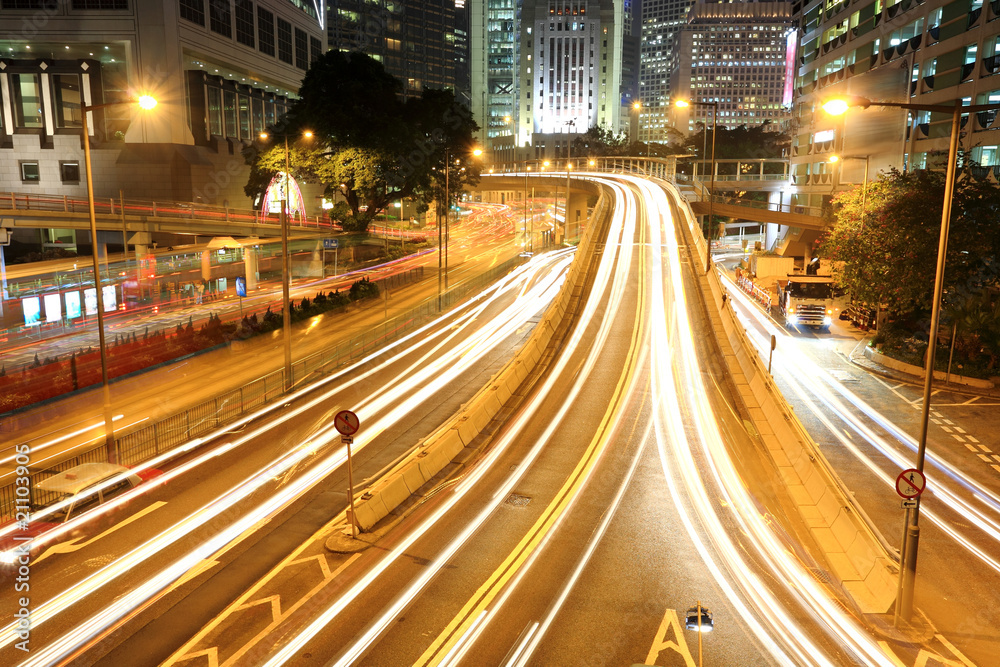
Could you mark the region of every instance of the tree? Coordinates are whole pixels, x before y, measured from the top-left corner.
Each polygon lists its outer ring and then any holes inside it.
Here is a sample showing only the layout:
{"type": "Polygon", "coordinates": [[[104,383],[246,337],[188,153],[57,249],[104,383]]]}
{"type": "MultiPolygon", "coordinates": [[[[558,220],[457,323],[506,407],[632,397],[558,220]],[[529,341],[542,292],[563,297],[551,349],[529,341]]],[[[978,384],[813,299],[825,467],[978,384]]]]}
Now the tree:
{"type": "MultiPolygon", "coordinates": [[[[452,91],[425,89],[419,98],[404,101],[401,97],[402,85],[379,62],[364,54],[330,51],[317,60],[306,74],[297,100],[277,129],[277,135],[298,136],[310,129],[314,137],[309,147],[302,141],[290,146],[291,171],[296,178],[323,184],[327,195],[342,194],[350,211],[341,218],[346,230],[362,231],[389,203],[405,198],[416,201],[422,209],[443,189],[444,159],[446,152],[463,159],[472,152],[473,134],[478,128],[467,108],[457,101],[452,91]]],[[[285,170],[284,144],[245,151],[252,168],[251,179],[246,188],[251,196],[260,193],[275,173],[285,170]]],[[[449,184],[452,192],[459,192],[464,184],[478,182],[479,166],[469,161],[464,170],[453,174],[449,184]]]]}
{"type": "MultiPolygon", "coordinates": [[[[744,159],[781,158],[790,142],[788,136],[773,130],[770,124],[766,123],[752,127],[743,126],[733,129],[722,127],[716,128],[715,154],[717,159],[744,159]]],[[[707,138],[704,127],[700,131],[688,136],[684,143],[686,150],[700,159],[711,159],[712,131],[709,127],[707,138]],[[706,154],[702,155],[703,148],[706,154]]]]}
{"type": "Polygon", "coordinates": [[[574,139],[571,148],[573,155],[602,156],[626,155],[628,146],[628,139],[624,133],[616,134],[610,130],[607,126],[602,124],[590,127],[584,134],[574,139]]]}
{"type": "MultiPolygon", "coordinates": [[[[893,170],[868,183],[864,221],[862,217],[862,186],[839,194],[833,200],[836,212],[835,221],[821,242],[821,253],[833,260],[845,262],[839,279],[854,297],[870,304],[883,304],[891,315],[899,317],[919,317],[929,312],[932,298],[944,188],[944,174],[929,171],[903,172],[893,170]]],[[[947,310],[997,282],[996,252],[1000,249],[1000,233],[994,225],[1000,205],[1000,188],[993,184],[964,177],[956,183],[952,207],[943,301],[947,310]]]]}

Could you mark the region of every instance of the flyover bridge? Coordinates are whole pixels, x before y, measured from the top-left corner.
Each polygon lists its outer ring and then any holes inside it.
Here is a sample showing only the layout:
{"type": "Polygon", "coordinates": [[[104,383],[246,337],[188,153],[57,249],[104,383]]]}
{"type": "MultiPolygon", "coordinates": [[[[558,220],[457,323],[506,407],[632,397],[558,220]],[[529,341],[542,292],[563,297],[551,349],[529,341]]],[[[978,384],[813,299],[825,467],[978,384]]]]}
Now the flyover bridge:
{"type": "MultiPolygon", "coordinates": [[[[244,210],[187,203],[106,198],[94,200],[98,232],[162,233],[207,236],[261,236],[274,235],[281,228],[279,215],[266,215],[254,210],[244,210]]],[[[42,194],[0,193],[0,220],[5,229],[61,229],[90,230],[87,198],[42,194]]],[[[330,231],[331,224],[316,217],[292,216],[289,220],[289,227],[298,231],[330,231]]]]}
{"type": "Polygon", "coordinates": [[[786,227],[797,236],[796,230],[822,231],[827,225],[821,208],[787,204],[783,202],[785,192],[789,192],[793,184],[787,159],[729,159],[710,161],[696,161],[690,156],[651,157],[616,156],[552,160],[547,167],[539,159],[495,167],[485,174],[478,189],[507,191],[512,199],[528,198],[529,188],[556,193],[571,192],[570,209],[575,211],[574,197],[590,192],[587,181],[577,178],[587,172],[622,173],[659,178],[673,183],[689,201],[695,214],[708,215],[710,207],[713,214],[747,222],[779,226],[770,230],[767,238],[776,240],[781,227],[786,227]],[[738,196],[746,192],[766,193],[766,200],[738,196]],[[714,197],[710,196],[710,186],[714,186],[714,197]]]}

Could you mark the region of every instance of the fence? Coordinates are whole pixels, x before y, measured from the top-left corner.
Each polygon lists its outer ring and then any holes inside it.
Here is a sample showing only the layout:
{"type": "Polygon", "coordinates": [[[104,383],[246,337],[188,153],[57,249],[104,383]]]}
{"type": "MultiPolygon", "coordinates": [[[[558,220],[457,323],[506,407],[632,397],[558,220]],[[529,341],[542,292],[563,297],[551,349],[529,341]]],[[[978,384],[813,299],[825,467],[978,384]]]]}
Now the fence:
{"type": "MultiPolygon", "coordinates": [[[[115,433],[118,461],[125,466],[139,464],[209,432],[279,398],[284,394],[285,376],[283,369],[266,374],[246,384],[141,428],[115,433]]],[[[436,296],[414,308],[331,348],[308,356],[292,364],[292,385],[301,384],[312,376],[327,373],[348,364],[422,326],[472,293],[480,290],[525,261],[523,257],[515,257],[442,294],[440,310],[436,296]]],[[[29,476],[32,494],[39,493],[34,487],[42,480],[83,463],[107,461],[106,447],[102,444],[40,470],[32,470],[29,476]]],[[[408,272],[372,281],[380,285],[380,289],[393,289],[423,276],[423,266],[408,272]]],[[[14,517],[15,484],[0,487],[0,520],[14,517]]],[[[33,503],[50,500],[32,495],[33,503]]]]}

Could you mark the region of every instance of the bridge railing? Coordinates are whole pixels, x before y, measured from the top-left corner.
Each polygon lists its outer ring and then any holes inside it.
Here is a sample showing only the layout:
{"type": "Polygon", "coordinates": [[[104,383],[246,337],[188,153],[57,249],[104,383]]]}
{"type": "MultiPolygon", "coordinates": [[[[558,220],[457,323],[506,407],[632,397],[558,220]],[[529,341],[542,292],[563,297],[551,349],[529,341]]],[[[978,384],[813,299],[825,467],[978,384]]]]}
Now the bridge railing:
{"type": "MultiPolygon", "coordinates": [[[[253,210],[238,209],[181,202],[162,202],[142,200],[107,198],[95,198],[95,211],[96,215],[121,216],[144,216],[164,218],[256,224],[280,225],[280,215],[253,210]]],[[[0,210],[25,211],[44,211],[87,214],[88,210],[88,200],[77,196],[18,193],[0,193],[0,210]]],[[[298,227],[331,228],[331,223],[318,216],[289,216],[289,225],[298,227]]]]}

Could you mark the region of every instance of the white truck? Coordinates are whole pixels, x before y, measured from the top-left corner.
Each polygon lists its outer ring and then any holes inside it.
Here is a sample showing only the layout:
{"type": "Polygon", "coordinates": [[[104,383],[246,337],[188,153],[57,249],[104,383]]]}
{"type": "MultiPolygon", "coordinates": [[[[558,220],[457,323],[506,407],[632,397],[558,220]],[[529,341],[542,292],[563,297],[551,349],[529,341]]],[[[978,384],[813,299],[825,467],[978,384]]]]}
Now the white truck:
{"type": "Polygon", "coordinates": [[[829,328],[834,318],[839,317],[843,305],[840,301],[839,292],[832,276],[804,275],[788,275],[786,280],[778,280],[778,306],[785,319],[785,327],[800,325],[825,329],[829,328]]]}

